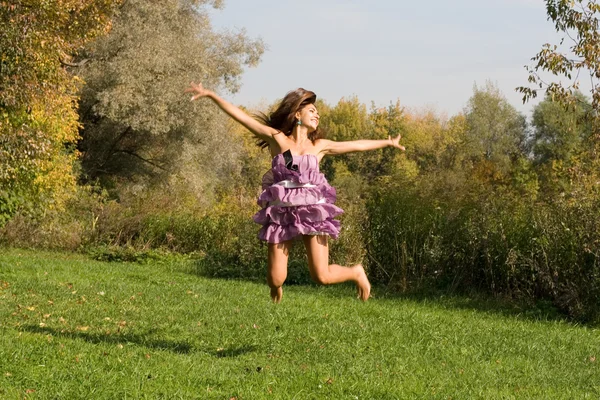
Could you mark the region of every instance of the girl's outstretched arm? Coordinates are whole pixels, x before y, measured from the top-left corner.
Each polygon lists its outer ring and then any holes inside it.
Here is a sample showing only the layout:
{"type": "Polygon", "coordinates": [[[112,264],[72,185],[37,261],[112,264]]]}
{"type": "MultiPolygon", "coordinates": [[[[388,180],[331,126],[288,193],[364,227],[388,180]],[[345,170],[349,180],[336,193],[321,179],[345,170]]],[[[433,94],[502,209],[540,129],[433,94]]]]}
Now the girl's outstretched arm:
{"type": "Polygon", "coordinates": [[[393,139],[390,135],[387,140],[366,140],[344,141],[339,142],[323,139],[321,141],[324,145],[321,152],[327,155],[337,155],[352,152],[357,152],[373,150],[391,146],[404,151],[405,147],[399,144],[399,140],[401,139],[401,135],[399,135],[393,139]]]}
{"type": "Polygon", "coordinates": [[[232,118],[252,132],[255,136],[268,142],[272,140],[274,134],[280,133],[275,129],[260,123],[239,108],[222,98],[212,91],[204,88],[201,83],[196,84],[193,81],[185,91],[185,93],[192,93],[191,101],[204,97],[208,97],[232,118]]]}

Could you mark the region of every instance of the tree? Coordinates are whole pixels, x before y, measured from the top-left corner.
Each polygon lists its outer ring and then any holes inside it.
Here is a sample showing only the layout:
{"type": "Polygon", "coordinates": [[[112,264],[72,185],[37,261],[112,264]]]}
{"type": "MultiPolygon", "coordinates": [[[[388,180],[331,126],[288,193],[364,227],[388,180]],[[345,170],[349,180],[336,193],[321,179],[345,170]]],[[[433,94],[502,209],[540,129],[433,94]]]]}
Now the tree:
{"type": "MultiPolygon", "coordinates": [[[[395,136],[403,132],[404,126],[403,110],[398,103],[382,108],[371,107],[371,111],[355,97],[347,98],[343,98],[332,108],[328,108],[326,113],[321,112],[322,120],[322,128],[326,134],[328,139],[339,141],[344,141],[364,139],[387,139],[390,135],[395,136]]],[[[347,164],[342,169],[352,173],[356,173],[370,179],[390,173],[394,166],[393,161],[394,156],[397,152],[390,149],[385,150],[359,153],[352,153],[336,157],[336,160],[325,158],[322,168],[333,180],[335,173],[334,164],[347,164]]]]}
{"type": "Polygon", "coordinates": [[[543,45],[542,50],[531,59],[536,63],[532,66],[526,66],[529,73],[528,81],[535,87],[518,87],[516,90],[522,93],[524,102],[536,97],[538,91],[545,91],[550,99],[558,102],[564,106],[573,106],[580,98],[575,94],[580,85],[579,78],[582,72],[589,75],[591,87],[592,108],[594,112],[587,115],[593,122],[593,129],[596,136],[600,133],[600,113],[600,86],[597,81],[600,77],[600,37],[598,16],[600,12],[600,4],[595,0],[546,0],[546,9],[549,19],[554,23],[556,31],[564,35],[560,41],[559,45],[547,43],[543,45]],[[567,78],[570,83],[565,86],[560,82],[548,82],[539,75],[541,71],[549,72],[557,77],[567,78]],[[568,45],[566,51],[561,47],[566,41],[568,45]]]}
{"type": "Polygon", "coordinates": [[[50,1],[30,0],[32,1],[0,2],[0,224],[4,223],[18,210],[61,206],[76,184],[73,164],[77,155],[73,148],[78,136],[78,120],[75,108],[79,79],[65,70],[65,65],[71,63],[71,57],[80,50],[83,45],[95,37],[106,33],[110,28],[110,18],[119,0],[93,0],[84,2],[77,0],[60,0],[50,1]]]}
{"type": "Polygon", "coordinates": [[[490,178],[502,178],[508,174],[514,161],[524,155],[527,132],[526,118],[511,106],[496,86],[488,82],[484,88],[479,88],[475,85],[473,96],[469,99],[465,112],[467,128],[465,136],[465,154],[468,159],[477,166],[490,178]]]}
{"type": "Polygon", "coordinates": [[[585,118],[591,108],[590,104],[581,93],[574,93],[577,102],[567,110],[558,103],[553,101],[549,95],[534,108],[532,120],[534,131],[531,141],[531,146],[534,158],[537,164],[543,164],[555,161],[568,162],[573,157],[577,156],[582,149],[582,142],[591,135],[589,122],[585,118]]]}
{"type": "Polygon", "coordinates": [[[222,144],[230,133],[224,115],[209,102],[191,102],[182,92],[189,82],[201,80],[205,86],[218,90],[235,91],[239,86],[239,78],[245,66],[253,66],[258,63],[264,50],[262,40],[250,40],[244,32],[216,32],[211,28],[207,7],[220,7],[222,2],[213,0],[169,0],[165,1],[129,0],[120,9],[114,20],[111,33],[88,46],[84,56],[90,60],[81,70],[86,81],[80,106],[80,113],[84,128],[79,148],[83,154],[82,163],[87,179],[99,179],[109,186],[116,181],[167,183],[176,176],[184,180],[199,193],[219,176],[229,176],[231,168],[236,168],[237,149],[222,144]]]}

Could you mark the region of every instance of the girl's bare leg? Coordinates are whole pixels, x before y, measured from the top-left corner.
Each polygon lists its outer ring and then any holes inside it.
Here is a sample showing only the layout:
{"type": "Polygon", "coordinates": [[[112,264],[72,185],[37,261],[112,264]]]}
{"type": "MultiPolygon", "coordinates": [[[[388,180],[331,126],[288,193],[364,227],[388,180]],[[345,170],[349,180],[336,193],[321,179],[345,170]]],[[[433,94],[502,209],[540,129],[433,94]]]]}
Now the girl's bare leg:
{"type": "Polygon", "coordinates": [[[282,286],[287,276],[287,270],[289,251],[291,245],[291,240],[277,244],[271,243],[268,244],[268,265],[267,280],[268,284],[271,289],[271,297],[274,303],[279,303],[282,299],[283,293],[282,286]]]}
{"type": "Polygon", "coordinates": [[[351,267],[345,267],[335,264],[329,264],[328,236],[322,235],[304,235],[303,239],[307,252],[309,268],[311,276],[315,282],[326,285],[348,281],[353,281],[357,284],[358,294],[361,300],[365,301],[369,298],[371,286],[369,282],[363,267],[359,264],[351,267]]]}

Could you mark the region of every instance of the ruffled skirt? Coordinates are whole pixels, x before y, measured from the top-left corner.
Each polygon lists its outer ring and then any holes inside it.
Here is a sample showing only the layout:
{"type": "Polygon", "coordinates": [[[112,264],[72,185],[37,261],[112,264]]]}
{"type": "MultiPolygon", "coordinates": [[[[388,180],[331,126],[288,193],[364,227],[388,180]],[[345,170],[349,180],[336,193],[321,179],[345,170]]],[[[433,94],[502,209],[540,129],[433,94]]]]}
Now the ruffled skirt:
{"type": "Polygon", "coordinates": [[[295,182],[291,180],[285,180],[273,183],[273,174],[267,173],[263,179],[263,190],[258,199],[258,204],[264,207],[252,217],[256,223],[263,225],[258,234],[259,239],[271,243],[280,243],[302,235],[328,235],[335,239],[339,235],[341,223],[333,218],[343,213],[343,210],[335,205],[336,195],[335,189],[327,183],[321,173],[319,179],[313,181],[317,184],[295,182]]]}

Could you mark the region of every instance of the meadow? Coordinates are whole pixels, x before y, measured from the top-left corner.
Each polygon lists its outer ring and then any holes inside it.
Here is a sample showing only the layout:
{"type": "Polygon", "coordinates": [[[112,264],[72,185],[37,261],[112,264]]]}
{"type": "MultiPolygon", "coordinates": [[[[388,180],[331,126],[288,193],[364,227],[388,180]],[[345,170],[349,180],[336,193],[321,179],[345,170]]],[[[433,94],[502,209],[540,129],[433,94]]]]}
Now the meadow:
{"type": "Polygon", "coordinates": [[[0,399],[370,399],[530,399],[599,398],[600,390],[598,328],[566,322],[552,313],[476,298],[437,295],[417,297],[400,296],[375,286],[373,298],[365,304],[357,300],[352,285],[329,287],[285,285],[284,300],[279,306],[270,303],[267,286],[258,282],[203,277],[193,259],[169,258],[142,263],[100,262],[81,254],[5,249],[0,251],[0,399]]]}

